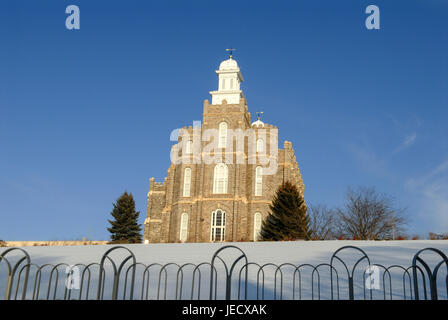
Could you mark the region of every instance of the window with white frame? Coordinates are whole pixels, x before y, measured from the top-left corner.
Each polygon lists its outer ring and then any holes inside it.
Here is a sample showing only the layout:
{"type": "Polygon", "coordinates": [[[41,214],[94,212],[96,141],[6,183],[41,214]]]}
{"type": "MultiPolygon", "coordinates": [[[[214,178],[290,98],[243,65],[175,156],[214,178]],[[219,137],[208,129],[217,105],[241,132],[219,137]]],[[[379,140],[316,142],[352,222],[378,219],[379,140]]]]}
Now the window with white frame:
{"type": "Polygon", "coordinates": [[[214,171],[213,192],[215,194],[223,194],[227,193],[228,175],[228,169],[227,165],[223,163],[220,163],[215,166],[214,171]]]}
{"type": "Polygon", "coordinates": [[[264,152],[264,140],[262,139],[258,139],[256,145],[256,150],[259,154],[260,153],[264,152]]]}
{"type": "Polygon", "coordinates": [[[262,216],[260,212],[256,212],[254,215],[254,241],[258,241],[260,238],[260,234],[262,222],[262,216]]]}
{"type": "Polygon", "coordinates": [[[227,144],[227,123],[225,122],[221,122],[219,125],[219,136],[218,147],[221,148],[225,148],[227,144]]]}
{"type": "Polygon", "coordinates": [[[189,139],[186,143],[185,150],[185,154],[191,154],[192,152],[192,146],[193,142],[190,140],[189,139]]]}
{"type": "Polygon", "coordinates": [[[257,166],[256,168],[255,177],[255,196],[261,196],[262,194],[262,168],[261,166],[257,166]]]}
{"type": "Polygon", "coordinates": [[[217,211],[212,212],[211,223],[211,240],[212,242],[216,242],[225,241],[225,234],[226,216],[225,212],[220,209],[215,210],[217,211]]]}
{"type": "Polygon", "coordinates": [[[184,180],[183,191],[183,195],[184,197],[188,197],[190,196],[191,182],[191,169],[189,168],[185,168],[184,173],[184,180]]]}
{"type": "Polygon", "coordinates": [[[187,240],[188,236],[188,220],[189,218],[188,213],[182,213],[181,217],[180,230],[179,239],[181,242],[185,242],[187,240]]]}

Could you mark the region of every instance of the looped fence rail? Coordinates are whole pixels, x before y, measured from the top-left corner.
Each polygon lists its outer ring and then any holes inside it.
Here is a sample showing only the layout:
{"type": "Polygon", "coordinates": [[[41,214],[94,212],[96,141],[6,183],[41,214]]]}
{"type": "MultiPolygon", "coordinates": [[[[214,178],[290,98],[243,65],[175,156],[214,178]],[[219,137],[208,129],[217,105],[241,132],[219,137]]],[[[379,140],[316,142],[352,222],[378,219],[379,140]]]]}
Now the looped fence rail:
{"type": "Polygon", "coordinates": [[[435,248],[426,248],[419,251],[414,255],[410,266],[373,264],[365,251],[355,246],[344,246],[335,251],[328,261],[315,265],[307,263],[298,264],[292,263],[277,264],[272,262],[261,264],[250,262],[245,252],[235,245],[227,245],[218,249],[212,256],[209,262],[179,264],[174,262],[162,264],[155,262],[148,264],[137,262],[135,255],[128,247],[120,246],[112,247],[104,253],[98,262],[71,265],[64,263],[38,265],[32,262],[29,254],[22,248],[8,248],[0,254],[0,289],[5,300],[87,300],[91,299],[132,300],[192,300],[235,299],[242,300],[253,299],[295,300],[310,299],[317,300],[362,299],[367,300],[378,299],[431,300],[448,299],[448,259],[445,253],[435,248]]]}

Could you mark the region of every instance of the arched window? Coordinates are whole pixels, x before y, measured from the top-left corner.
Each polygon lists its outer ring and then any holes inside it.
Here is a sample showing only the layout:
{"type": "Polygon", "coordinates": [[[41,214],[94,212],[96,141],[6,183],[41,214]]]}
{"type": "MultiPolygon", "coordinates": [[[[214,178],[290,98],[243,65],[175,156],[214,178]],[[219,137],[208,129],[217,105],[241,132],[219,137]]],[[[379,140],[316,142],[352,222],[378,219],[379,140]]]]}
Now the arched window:
{"type": "Polygon", "coordinates": [[[212,242],[219,241],[225,241],[225,234],[226,216],[225,212],[219,209],[213,212],[212,211],[211,224],[211,240],[212,242]]]}
{"type": "Polygon", "coordinates": [[[234,80],[232,77],[230,80],[230,89],[233,89],[234,87],[234,80]]]}
{"type": "Polygon", "coordinates": [[[227,144],[227,123],[225,122],[221,122],[219,125],[219,138],[218,147],[221,148],[225,148],[227,144]]]}
{"type": "Polygon", "coordinates": [[[191,154],[192,152],[192,146],[193,142],[190,140],[189,139],[186,143],[185,149],[185,153],[187,154],[191,154]]]}
{"type": "Polygon", "coordinates": [[[255,196],[261,196],[262,194],[262,168],[263,167],[260,166],[256,167],[255,180],[255,196]]]}
{"type": "Polygon", "coordinates": [[[254,215],[254,241],[258,241],[260,239],[260,235],[262,220],[262,216],[260,212],[256,212],[254,215]]]}
{"type": "Polygon", "coordinates": [[[188,213],[182,213],[181,217],[180,230],[179,239],[181,242],[185,242],[187,240],[188,236],[188,217],[189,219],[188,213]]]}
{"type": "Polygon", "coordinates": [[[256,151],[260,153],[264,152],[264,140],[262,139],[258,139],[257,142],[256,147],[256,151]]]}
{"type": "Polygon", "coordinates": [[[215,194],[223,194],[227,193],[228,175],[228,167],[224,163],[220,163],[215,166],[214,171],[213,192],[215,194]]]}
{"type": "Polygon", "coordinates": [[[184,173],[184,178],[183,195],[185,197],[189,197],[190,195],[191,177],[191,169],[189,168],[185,168],[184,173]]]}

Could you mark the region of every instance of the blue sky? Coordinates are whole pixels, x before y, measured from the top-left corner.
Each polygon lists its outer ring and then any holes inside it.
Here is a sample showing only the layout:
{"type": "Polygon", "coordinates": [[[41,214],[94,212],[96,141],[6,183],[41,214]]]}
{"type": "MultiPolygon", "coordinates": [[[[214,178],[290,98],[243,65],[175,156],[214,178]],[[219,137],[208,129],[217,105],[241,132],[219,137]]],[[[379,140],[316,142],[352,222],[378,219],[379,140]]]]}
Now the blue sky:
{"type": "Polygon", "coordinates": [[[372,186],[395,197],[397,206],[406,208],[410,218],[409,233],[425,235],[429,231],[448,232],[448,29],[447,18],[448,2],[440,0],[386,1],[238,1],[38,1],[1,1],[0,9],[0,240],[66,240],[79,238],[108,239],[107,222],[113,201],[126,190],[134,194],[142,223],[146,215],[146,196],[151,176],[162,182],[169,166],[170,132],[202,118],[202,103],[217,86],[216,68],[226,57],[224,49],[230,46],[237,48],[235,56],[246,79],[242,86],[251,112],[264,111],[263,120],[279,127],[279,139],[292,141],[306,187],[306,201],[312,204],[342,205],[347,186],[372,186]],[[366,30],[364,9],[370,4],[378,5],[381,11],[381,30],[366,30]],[[71,4],[79,5],[81,13],[81,30],[65,29],[65,7],[71,4]]]}

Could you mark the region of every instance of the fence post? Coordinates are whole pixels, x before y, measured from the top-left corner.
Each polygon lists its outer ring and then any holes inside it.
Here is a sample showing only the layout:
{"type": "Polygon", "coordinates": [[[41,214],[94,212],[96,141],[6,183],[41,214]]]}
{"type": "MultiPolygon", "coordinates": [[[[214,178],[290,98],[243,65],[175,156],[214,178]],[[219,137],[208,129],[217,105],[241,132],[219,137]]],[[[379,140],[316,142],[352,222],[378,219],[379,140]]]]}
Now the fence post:
{"type": "MultiPolygon", "coordinates": [[[[417,262],[419,262],[424,268],[427,274],[430,288],[431,300],[438,300],[437,283],[437,274],[440,267],[445,263],[448,273],[448,258],[441,250],[434,248],[426,248],[421,250],[416,253],[413,259],[412,265],[414,282],[414,295],[416,300],[419,300],[418,284],[417,271],[417,262]],[[436,253],[443,259],[436,266],[432,271],[428,265],[420,256],[420,254],[425,251],[431,251],[436,253]]],[[[448,293],[448,279],[447,281],[447,295],[448,293]]],[[[426,290],[426,287],[423,289],[426,290]]]]}
{"type": "Polygon", "coordinates": [[[349,300],[354,300],[354,290],[353,277],[351,276],[350,275],[348,279],[349,283],[349,300]]]}
{"type": "MultiPolygon", "coordinates": [[[[228,245],[221,248],[216,251],[212,257],[211,263],[210,290],[210,300],[212,300],[213,294],[213,271],[215,268],[214,263],[215,265],[215,259],[219,259],[222,263],[225,269],[226,274],[225,285],[225,299],[230,301],[231,297],[231,281],[233,272],[235,267],[240,260],[243,259],[245,260],[245,265],[247,265],[248,261],[247,257],[241,249],[237,247],[232,245],[228,245]],[[225,249],[236,249],[241,252],[240,256],[236,258],[229,269],[226,263],[218,254],[225,249]]],[[[247,269],[246,267],[245,288],[245,299],[247,299],[247,269]]],[[[215,297],[216,299],[216,294],[215,297]]]]}
{"type": "MultiPolygon", "coordinates": [[[[10,300],[14,277],[17,270],[21,263],[26,260],[26,265],[25,263],[26,270],[23,285],[22,296],[22,300],[25,300],[26,296],[26,292],[29,275],[29,272],[31,260],[29,254],[24,250],[20,248],[11,248],[6,250],[0,254],[0,262],[4,260],[8,268],[8,279],[6,287],[5,296],[5,300],[10,300]],[[5,257],[8,253],[15,250],[21,251],[25,255],[20,259],[18,260],[12,269],[10,263],[5,257]]],[[[17,283],[17,287],[21,284],[17,283]]]]}
{"type": "Polygon", "coordinates": [[[366,259],[369,266],[371,265],[370,260],[367,254],[361,249],[355,246],[344,246],[335,251],[332,256],[330,262],[330,266],[331,272],[330,270],[331,288],[331,296],[333,300],[333,274],[332,270],[334,267],[334,260],[338,260],[344,267],[346,271],[348,280],[349,292],[349,299],[354,301],[354,283],[353,279],[355,270],[358,265],[362,260],[366,259]],[[361,256],[354,264],[350,271],[347,265],[338,255],[339,251],[350,249],[355,250],[360,252],[361,256]]]}
{"type": "Polygon", "coordinates": [[[117,300],[118,296],[119,279],[122,269],[128,260],[132,259],[133,270],[132,271],[130,290],[130,300],[133,300],[133,295],[135,279],[135,268],[136,260],[134,255],[131,250],[123,246],[116,246],[106,251],[102,257],[100,264],[100,270],[98,282],[97,301],[102,297],[102,293],[103,275],[105,271],[104,268],[105,260],[108,259],[111,263],[113,268],[114,274],[113,288],[112,295],[112,300],[117,300]],[[118,249],[122,249],[126,250],[129,254],[121,263],[117,269],[115,262],[108,256],[111,252],[118,249]]]}

